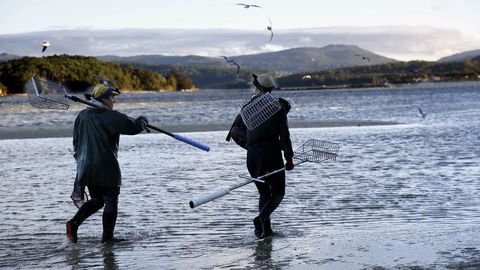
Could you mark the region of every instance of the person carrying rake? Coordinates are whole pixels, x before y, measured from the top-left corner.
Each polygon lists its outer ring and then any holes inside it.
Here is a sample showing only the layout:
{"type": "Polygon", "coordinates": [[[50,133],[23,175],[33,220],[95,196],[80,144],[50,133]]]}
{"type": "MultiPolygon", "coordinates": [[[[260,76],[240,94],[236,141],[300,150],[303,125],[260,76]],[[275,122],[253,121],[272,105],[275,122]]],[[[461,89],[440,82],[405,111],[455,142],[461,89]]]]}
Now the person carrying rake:
{"type": "MultiPolygon", "coordinates": [[[[247,167],[251,177],[255,178],[284,167],[284,161],[281,153],[286,160],[285,169],[290,170],[294,169],[293,157],[294,155],[292,147],[288,125],[287,115],[291,107],[286,100],[279,98],[278,100],[279,108],[258,126],[252,129],[246,128],[241,117],[237,116],[226,140],[233,138],[235,142],[247,150],[247,167]]],[[[253,219],[256,237],[263,238],[273,234],[270,217],[283,200],[285,193],[285,171],[281,171],[262,179],[265,183],[254,181],[259,193],[259,214],[253,219]]],[[[269,93],[276,88],[276,83],[272,76],[265,74],[258,75],[252,74],[255,88],[255,93],[250,102],[253,102],[264,94],[269,93]]],[[[242,109],[249,105],[248,103],[242,109]]]]}
{"type": "Polygon", "coordinates": [[[66,223],[66,234],[70,242],[74,243],[78,241],[77,232],[80,225],[89,217],[104,207],[102,219],[103,229],[102,242],[112,243],[121,240],[113,237],[114,230],[117,218],[118,204],[118,197],[120,192],[121,178],[121,173],[117,157],[120,134],[133,135],[138,134],[147,129],[148,121],[145,117],[141,116],[136,119],[131,118],[113,109],[115,101],[115,96],[120,94],[119,90],[99,83],[94,88],[92,94],[88,96],[94,106],[82,110],[78,115],[75,121],[73,135],[74,155],[77,165],[76,191],[78,186],[87,187],[91,198],[80,206],[75,216],[66,223]]]}

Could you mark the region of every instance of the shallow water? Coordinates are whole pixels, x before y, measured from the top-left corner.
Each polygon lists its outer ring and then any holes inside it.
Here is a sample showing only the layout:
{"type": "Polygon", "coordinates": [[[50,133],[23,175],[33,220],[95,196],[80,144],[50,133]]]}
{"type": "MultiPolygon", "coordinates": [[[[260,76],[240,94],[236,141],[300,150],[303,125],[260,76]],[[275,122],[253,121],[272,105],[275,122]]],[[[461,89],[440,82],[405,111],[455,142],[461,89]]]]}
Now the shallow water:
{"type": "MultiPolygon", "coordinates": [[[[474,108],[479,98],[479,94],[471,89],[478,89],[478,83],[469,82],[467,83],[433,84],[423,84],[398,88],[370,89],[362,89],[295,91],[274,91],[272,95],[285,97],[292,105],[292,111],[289,115],[290,121],[302,121],[335,120],[339,121],[356,120],[388,121],[405,123],[418,122],[417,105],[441,122],[444,116],[443,112],[450,112],[463,111],[467,108],[474,108]]],[[[215,124],[219,123],[230,124],[231,120],[238,112],[242,103],[251,95],[249,91],[244,89],[237,90],[207,90],[196,92],[158,92],[126,93],[118,96],[115,108],[134,117],[141,115],[148,116],[149,120],[159,126],[179,124],[215,124]]],[[[71,104],[70,110],[44,110],[31,107],[26,96],[13,96],[0,98],[4,102],[0,104],[0,127],[72,125],[76,115],[86,106],[76,103],[71,104]]]]}
{"type": "MultiPolygon", "coordinates": [[[[123,178],[116,235],[128,241],[111,246],[100,244],[101,230],[101,215],[97,214],[88,219],[79,230],[79,244],[68,244],[64,237],[65,223],[76,211],[69,198],[75,169],[70,138],[7,140],[0,140],[0,178],[2,182],[0,189],[0,269],[291,269],[322,269],[443,268],[480,269],[480,166],[479,126],[480,118],[480,84],[447,84],[413,89],[398,89],[314,92],[281,92],[296,103],[289,119],[348,119],[398,121],[401,125],[357,127],[291,129],[294,148],[309,138],[338,142],[341,147],[337,162],[306,163],[287,173],[286,197],[272,217],[275,237],[259,241],[255,239],[251,220],[256,214],[257,195],[254,185],[248,185],[233,191],[228,195],[194,209],[189,208],[188,201],[223,186],[231,186],[242,181],[237,175],[246,172],[244,151],[232,143],[225,142],[225,131],[182,134],[211,146],[211,153],[204,152],[160,134],[146,134],[121,137],[119,157],[123,178]],[[416,111],[416,104],[429,114],[423,120],[416,111]]],[[[221,121],[212,110],[225,110],[223,117],[235,115],[236,109],[197,102],[197,98],[176,103],[177,96],[173,94],[166,102],[173,111],[164,117],[174,122],[176,110],[198,106],[207,111],[203,116],[196,116],[193,110],[185,113],[191,118],[221,121]]],[[[12,119],[30,114],[30,120],[22,120],[26,125],[42,122],[46,115],[32,117],[25,106],[27,112],[20,110],[7,117],[12,119]]],[[[153,109],[144,110],[144,105],[125,103],[122,110],[133,114],[154,113],[153,109]]],[[[241,100],[245,93],[236,93],[230,101],[232,105],[241,100]]],[[[68,123],[68,116],[63,115],[48,122],[68,123]]],[[[2,125],[8,126],[15,121],[1,119],[2,125]]],[[[219,99],[229,100],[225,93],[219,99]]],[[[196,93],[200,100],[205,96],[196,93]]]]}

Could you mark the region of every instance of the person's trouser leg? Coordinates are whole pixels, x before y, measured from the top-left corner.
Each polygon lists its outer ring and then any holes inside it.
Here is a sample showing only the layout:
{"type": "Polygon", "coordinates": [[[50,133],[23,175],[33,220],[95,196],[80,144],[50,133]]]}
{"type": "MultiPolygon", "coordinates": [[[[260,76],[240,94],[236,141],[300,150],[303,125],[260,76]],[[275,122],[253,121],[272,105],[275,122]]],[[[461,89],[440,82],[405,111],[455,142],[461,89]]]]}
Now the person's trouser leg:
{"type": "Polygon", "coordinates": [[[263,233],[263,237],[273,234],[273,230],[271,228],[270,215],[273,213],[283,200],[285,192],[285,172],[280,172],[271,179],[268,179],[267,181],[269,188],[269,192],[270,192],[269,196],[263,196],[267,198],[266,199],[262,206],[259,210],[259,215],[262,226],[263,233]]]}
{"type": "MultiPolygon", "coordinates": [[[[270,214],[279,206],[283,199],[285,192],[285,172],[281,171],[264,179],[267,183],[262,183],[254,182],[259,192],[259,214],[253,221],[255,228],[255,235],[258,237],[263,237],[272,234],[270,222],[270,214]]],[[[265,145],[261,147],[255,146],[249,147],[247,153],[247,167],[251,176],[254,177],[258,177],[275,170],[283,167],[283,161],[280,150],[276,148],[274,144],[270,145],[265,145]]]]}
{"type": "Polygon", "coordinates": [[[77,235],[78,227],[89,217],[103,207],[104,203],[103,196],[103,191],[101,187],[89,186],[88,188],[90,195],[91,199],[83,204],[72,219],[67,222],[67,236],[71,242],[76,243],[78,239],[77,235]]]}
{"type": "Polygon", "coordinates": [[[102,219],[103,227],[103,231],[102,242],[107,242],[112,240],[116,223],[118,212],[118,205],[119,187],[114,189],[110,189],[108,193],[104,197],[105,206],[102,219]]]}
{"type": "Polygon", "coordinates": [[[76,214],[71,220],[79,225],[83,223],[83,221],[99,210],[104,206],[103,194],[101,188],[97,187],[89,186],[90,200],[84,203],[77,212],[76,214]]]}
{"type": "MultiPolygon", "coordinates": [[[[254,182],[256,186],[259,193],[259,199],[258,208],[259,214],[269,199],[270,197],[270,188],[268,184],[264,183],[254,182]]],[[[262,237],[264,234],[264,230],[262,221],[260,216],[256,216],[253,221],[255,228],[254,232],[256,237],[262,237]]]]}

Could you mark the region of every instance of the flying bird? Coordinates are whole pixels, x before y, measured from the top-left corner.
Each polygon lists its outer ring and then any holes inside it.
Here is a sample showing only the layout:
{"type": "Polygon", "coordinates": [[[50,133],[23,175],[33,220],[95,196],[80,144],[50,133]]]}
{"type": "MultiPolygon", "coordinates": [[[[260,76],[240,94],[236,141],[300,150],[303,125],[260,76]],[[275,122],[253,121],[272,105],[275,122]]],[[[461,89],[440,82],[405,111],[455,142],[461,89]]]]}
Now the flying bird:
{"type": "Polygon", "coordinates": [[[270,17],[268,18],[269,20],[270,25],[268,27],[267,25],[267,30],[271,32],[270,38],[269,42],[271,42],[273,37],[273,33],[271,20],[270,17]]]}
{"type": "Polygon", "coordinates": [[[427,113],[425,113],[420,109],[422,108],[418,107],[417,108],[419,112],[423,119],[424,118],[427,116],[427,113]]]}
{"type": "Polygon", "coordinates": [[[258,8],[262,8],[261,6],[250,4],[239,3],[235,5],[240,5],[244,7],[245,8],[255,7],[258,8]]]}
{"type": "Polygon", "coordinates": [[[240,69],[240,65],[233,60],[228,59],[226,56],[222,56],[226,61],[228,63],[231,65],[233,65],[237,67],[237,74],[239,74],[240,69]]]}
{"type": "Polygon", "coordinates": [[[44,52],[50,45],[51,44],[47,41],[43,41],[41,45],[42,47],[42,52],[44,52]]]}
{"type": "Polygon", "coordinates": [[[110,86],[111,84],[112,83],[116,83],[116,84],[120,83],[116,80],[111,80],[99,75],[95,75],[94,77],[99,80],[103,82],[101,83],[107,86],[110,86]]]}
{"type": "Polygon", "coordinates": [[[357,54],[355,55],[358,56],[362,58],[362,60],[365,60],[370,61],[370,57],[369,59],[368,57],[357,54]]]}

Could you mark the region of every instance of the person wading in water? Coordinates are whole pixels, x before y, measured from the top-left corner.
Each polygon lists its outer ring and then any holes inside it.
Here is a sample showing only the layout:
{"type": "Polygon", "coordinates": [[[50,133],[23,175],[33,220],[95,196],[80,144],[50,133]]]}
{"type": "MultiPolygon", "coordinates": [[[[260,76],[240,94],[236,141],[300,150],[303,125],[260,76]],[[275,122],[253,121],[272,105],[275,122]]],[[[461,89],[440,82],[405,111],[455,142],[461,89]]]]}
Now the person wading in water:
{"type": "MultiPolygon", "coordinates": [[[[291,170],[294,168],[293,157],[293,152],[288,125],[287,115],[291,107],[286,100],[279,98],[278,100],[281,108],[267,120],[252,130],[247,129],[240,115],[237,116],[231,128],[227,137],[227,142],[231,138],[238,144],[247,150],[247,167],[249,172],[252,177],[258,177],[270,172],[284,167],[284,161],[282,157],[282,151],[286,162],[285,166],[286,170],[291,170]]],[[[281,171],[263,179],[266,183],[254,182],[259,192],[259,215],[253,219],[255,230],[255,234],[259,239],[273,234],[271,226],[270,216],[281,203],[285,194],[285,171],[281,171]]],[[[255,89],[255,93],[252,98],[251,102],[265,93],[269,93],[276,88],[276,84],[273,78],[267,74],[256,75],[252,73],[255,89]]]]}
{"type": "Polygon", "coordinates": [[[102,242],[115,242],[121,240],[113,237],[116,222],[121,181],[121,173],[117,157],[120,134],[136,135],[147,129],[148,120],[143,116],[133,119],[113,109],[116,96],[120,94],[119,90],[99,83],[94,88],[92,94],[88,96],[94,106],[82,110],[78,115],[75,121],[73,135],[74,158],[77,164],[77,173],[74,192],[81,192],[82,197],[84,186],[88,188],[91,199],[81,205],[75,216],[66,223],[66,233],[70,242],[74,243],[78,241],[77,232],[80,225],[89,217],[105,206],[102,219],[103,229],[102,242]]]}

